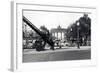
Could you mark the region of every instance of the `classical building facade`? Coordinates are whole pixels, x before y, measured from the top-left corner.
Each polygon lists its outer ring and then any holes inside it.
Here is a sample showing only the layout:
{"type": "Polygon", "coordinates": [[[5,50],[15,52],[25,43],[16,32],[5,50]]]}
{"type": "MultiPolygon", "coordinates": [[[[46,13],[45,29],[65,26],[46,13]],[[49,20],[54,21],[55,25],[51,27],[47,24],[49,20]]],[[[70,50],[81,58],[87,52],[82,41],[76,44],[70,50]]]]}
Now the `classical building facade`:
{"type": "Polygon", "coordinates": [[[57,28],[55,28],[51,29],[51,32],[52,36],[53,36],[57,39],[63,40],[64,39],[64,35],[67,29],[61,28],[60,24],[57,28]]]}

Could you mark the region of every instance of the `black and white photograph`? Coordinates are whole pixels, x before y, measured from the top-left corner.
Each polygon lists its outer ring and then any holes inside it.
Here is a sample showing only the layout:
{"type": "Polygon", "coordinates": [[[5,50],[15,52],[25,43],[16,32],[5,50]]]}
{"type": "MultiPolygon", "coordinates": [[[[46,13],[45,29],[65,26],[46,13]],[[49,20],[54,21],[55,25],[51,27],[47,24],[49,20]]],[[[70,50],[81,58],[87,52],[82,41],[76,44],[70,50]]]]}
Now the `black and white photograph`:
{"type": "Polygon", "coordinates": [[[53,69],[60,68],[58,69],[64,68],[75,67],[79,67],[92,66],[96,65],[97,61],[97,44],[95,40],[99,40],[95,37],[99,37],[95,34],[98,33],[97,28],[97,11],[96,7],[87,6],[87,7],[83,5],[77,6],[76,4],[75,6],[73,5],[71,6],[66,4],[64,5],[57,4],[59,5],[53,4],[38,4],[27,2],[13,2],[12,5],[12,18],[11,16],[12,22],[11,21],[12,28],[11,26],[12,33],[11,37],[12,41],[11,54],[11,69],[14,71],[25,71],[30,70],[28,71],[35,70],[39,70],[53,69]]]}
{"type": "Polygon", "coordinates": [[[22,12],[22,51],[22,59],[23,63],[32,62],[38,62],[55,61],[64,61],[81,60],[86,60],[91,59],[91,23],[92,21],[91,12],[79,12],[67,11],[63,11],[45,10],[23,9],[22,12]]]}

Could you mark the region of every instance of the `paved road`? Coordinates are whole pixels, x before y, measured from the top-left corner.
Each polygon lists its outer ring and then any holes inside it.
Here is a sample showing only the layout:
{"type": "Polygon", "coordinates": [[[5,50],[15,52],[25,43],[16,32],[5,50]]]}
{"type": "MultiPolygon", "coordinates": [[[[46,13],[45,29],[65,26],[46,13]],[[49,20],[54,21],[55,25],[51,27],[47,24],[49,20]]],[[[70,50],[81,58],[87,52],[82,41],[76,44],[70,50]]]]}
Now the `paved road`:
{"type": "Polygon", "coordinates": [[[81,46],[79,50],[77,47],[69,47],[53,50],[55,51],[51,50],[50,50],[38,52],[33,49],[25,49],[23,53],[23,62],[34,62],[49,61],[54,61],[69,60],[77,60],[90,59],[91,57],[91,48],[88,46],[83,47],[85,46],[82,46],[82,48],[81,46]]]}

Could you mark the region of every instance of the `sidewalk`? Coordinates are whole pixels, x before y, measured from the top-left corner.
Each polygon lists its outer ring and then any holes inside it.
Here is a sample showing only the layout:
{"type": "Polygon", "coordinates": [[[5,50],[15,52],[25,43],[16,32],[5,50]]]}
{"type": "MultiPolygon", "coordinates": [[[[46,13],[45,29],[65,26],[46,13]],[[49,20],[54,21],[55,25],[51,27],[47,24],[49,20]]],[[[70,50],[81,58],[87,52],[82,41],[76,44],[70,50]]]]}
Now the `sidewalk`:
{"type": "Polygon", "coordinates": [[[80,49],[79,49],[76,47],[62,47],[61,49],[57,49],[53,50],[48,49],[45,51],[41,51],[39,52],[34,49],[24,49],[23,55],[24,54],[34,54],[38,53],[36,54],[42,53],[46,53],[55,52],[68,51],[73,51],[78,50],[76,51],[83,50],[90,50],[92,48],[89,46],[80,46],[80,49]]]}

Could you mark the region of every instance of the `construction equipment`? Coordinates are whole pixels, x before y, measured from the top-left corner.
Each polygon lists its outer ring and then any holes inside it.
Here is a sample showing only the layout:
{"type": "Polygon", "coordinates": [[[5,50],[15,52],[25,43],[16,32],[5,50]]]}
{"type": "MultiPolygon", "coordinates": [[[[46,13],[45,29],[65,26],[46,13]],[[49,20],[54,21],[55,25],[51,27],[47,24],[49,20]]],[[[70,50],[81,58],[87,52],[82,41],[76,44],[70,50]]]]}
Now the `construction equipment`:
{"type": "MultiPolygon", "coordinates": [[[[54,50],[54,43],[51,37],[49,36],[45,33],[44,33],[41,31],[33,24],[24,16],[23,17],[23,21],[31,28],[42,38],[44,42],[49,44],[51,46],[50,49],[54,50]]],[[[39,51],[44,50],[45,44],[39,44],[41,45],[36,45],[36,50],[39,51]]],[[[37,43],[37,42],[36,41],[36,43],[37,43]]]]}

